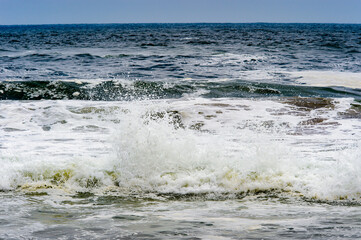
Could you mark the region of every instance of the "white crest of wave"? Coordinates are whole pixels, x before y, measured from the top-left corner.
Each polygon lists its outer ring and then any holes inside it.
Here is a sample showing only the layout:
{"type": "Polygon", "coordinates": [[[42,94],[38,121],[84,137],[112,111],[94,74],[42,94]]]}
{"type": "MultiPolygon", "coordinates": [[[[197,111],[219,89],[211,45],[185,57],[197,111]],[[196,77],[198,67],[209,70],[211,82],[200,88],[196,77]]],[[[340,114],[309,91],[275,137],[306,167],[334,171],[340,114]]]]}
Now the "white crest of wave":
{"type": "MultiPolygon", "coordinates": [[[[37,110],[25,112],[21,115],[23,123],[30,119],[28,127],[34,128],[32,134],[24,135],[25,131],[13,132],[13,139],[16,134],[34,146],[22,154],[13,152],[14,158],[2,148],[1,152],[0,189],[20,188],[30,190],[43,189],[54,185],[67,191],[110,191],[130,192],[141,194],[147,192],[189,194],[233,194],[249,192],[270,191],[287,192],[300,196],[330,200],[347,198],[359,200],[361,191],[361,149],[359,140],[347,147],[322,150],[322,143],[315,142],[317,150],[309,149],[308,145],[297,144],[298,139],[306,136],[287,135],[280,131],[266,131],[261,127],[255,130],[254,126],[262,115],[265,121],[272,117],[281,123],[293,119],[286,115],[271,115],[270,108],[287,107],[281,103],[269,101],[235,100],[220,101],[206,100],[201,101],[197,100],[181,100],[177,103],[164,101],[132,103],[100,103],[95,108],[93,103],[71,102],[40,102],[37,110]],[[43,116],[44,111],[55,116],[67,115],[67,123],[57,123],[52,126],[52,130],[45,132],[34,123],[34,118],[43,116]],[[49,136],[62,136],[66,132],[78,145],[70,144],[66,142],[46,142],[49,136]],[[31,149],[39,149],[35,141],[40,138],[41,147],[46,146],[50,152],[44,154],[44,150],[40,147],[39,154],[29,155],[31,149]],[[211,112],[224,112],[215,117],[209,114],[207,122],[197,108],[211,112]],[[251,120],[253,125],[249,128],[239,126],[242,118],[251,120]],[[99,126],[97,132],[91,128],[79,133],[79,126],[99,126]],[[204,121],[204,127],[196,128],[194,123],[201,123],[200,119],[204,121]],[[241,106],[236,112],[233,108],[237,105],[241,106]],[[65,147],[71,153],[67,156],[65,147]],[[64,108],[63,104],[73,104],[64,108]],[[47,103],[53,107],[47,109],[47,103]],[[87,149],[96,149],[89,153],[87,149]]],[[[327,137],[335,141],[340,141],[336,130],[326,135],[314,135],[321,139],[327,137]]],[[[346,123],[359,124],[351,119],[346,123]]],[[[27,110],[29,103],[22,103],[27,110]]]]}
{"type": "Polygon", "coordinates": [[[199,132],[188,129],[176,128],[171,124],[169,116],[151,121],[135,115],[122,123],[119,132],[119,137],[116,142],[119,162],[118,169],[121,174],[121,185],[131,188],[136,187],[144,190],[165,192],[188,193],[245,191],[257,188],[266,189],[279,187],[279,183],[268,178],[280,175],[284,170],[286,158],[289,154],[286,150],[260,137],[250,136],[240,136],[245,141],[238,146],[237,153],[227,147],[228,142],[222,136],[205,132],[199,132]]]}
{"type": "Polygon", "coordinates": [[[360,152],[357,146],[348,149],[336,151],[331,153],[334,160],[324,160],[316,151],[312,156],[306,157],[301,150],[293,147],[286,141],[274,141],[269,135],[244,129],[222,130],[218,133],[193,131],[189,129],[175,128],[170,122],[169,116],[150,121],[139,116],[145,113],[132,113],[127,120],[122,122],[118,135],[117,145],[118,161],[117,170],[120,174],[119,179],[120,186],[130,189],[140,189],[144,191],[151,191],[169,193],[233,193],[252,191],[268,191],[277,190],[295,193],[311,198],[312,197],[324,199],[353,198],[358,198],[361,191],[361,182],[357,174],[360,169],[360,152]]]}

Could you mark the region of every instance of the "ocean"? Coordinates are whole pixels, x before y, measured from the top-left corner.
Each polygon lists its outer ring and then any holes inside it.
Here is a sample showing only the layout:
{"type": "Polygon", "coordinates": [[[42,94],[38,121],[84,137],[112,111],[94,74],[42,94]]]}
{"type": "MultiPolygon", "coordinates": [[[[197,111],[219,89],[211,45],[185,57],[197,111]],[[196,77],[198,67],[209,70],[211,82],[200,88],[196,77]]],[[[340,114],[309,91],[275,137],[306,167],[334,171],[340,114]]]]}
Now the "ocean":
{"type": "Polygon", "coordinates": [[[361,24],[256,24],[104,24],[0,26],[0,239],[361,239],[361,24]]]}

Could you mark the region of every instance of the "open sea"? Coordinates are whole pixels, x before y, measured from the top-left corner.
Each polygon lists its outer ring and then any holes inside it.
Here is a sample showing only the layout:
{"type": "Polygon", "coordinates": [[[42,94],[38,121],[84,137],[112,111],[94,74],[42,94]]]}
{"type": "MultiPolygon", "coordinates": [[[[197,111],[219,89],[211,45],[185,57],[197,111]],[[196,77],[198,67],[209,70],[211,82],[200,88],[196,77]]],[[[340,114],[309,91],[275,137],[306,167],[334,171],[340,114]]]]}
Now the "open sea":
{"type": "Polygon", "coordinates": [[[131,24],[77,25],[0,26],[0,239],[281,239],[361,239],[361,25],[333,24],[131,24]]]}

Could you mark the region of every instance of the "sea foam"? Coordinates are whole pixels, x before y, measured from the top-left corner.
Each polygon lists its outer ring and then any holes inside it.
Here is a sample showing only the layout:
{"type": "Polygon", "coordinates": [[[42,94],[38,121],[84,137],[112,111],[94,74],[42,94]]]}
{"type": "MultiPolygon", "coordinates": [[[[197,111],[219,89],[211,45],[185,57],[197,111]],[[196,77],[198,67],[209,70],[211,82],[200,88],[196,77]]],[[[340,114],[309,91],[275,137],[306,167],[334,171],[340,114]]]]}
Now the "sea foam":
{"type": "Polygon", "coordinates": [[[2,123],[11,133],[2,135],[2,144],[1,155],[3,166],[1,170],[1,190],[43,191],[48,192],[55,189],[71,193],[89,191],[103,194],[111,192],[119,194],[135,194],[139,196],[149,193],[166,195],[179,194],[200,194],[217,198],[234,197],[263,192],[282,194],[326,200],[349,199],[360,201],[360,179],[358,175],[360,163],[359,132],[349,138],[349,131],[360,124],[357,119],[340,118],[338,112],[347,110],[352,100],[338,101],[333,108],[322,107],[309,111],[295,111],[295,106],[277,101],[266,100],[194,99],[185,99],[174,101],[109,102],[53,101],[13,103],[9,101],[1,106],[7,114],[1,119],[2,123]],[[325,119],[321,121],[309,120],[314,114],[325,119]],[[22,146],[17,138],[28,143],[22,146]],[[283,110],[289,114],[282,114],[283,110]]]}

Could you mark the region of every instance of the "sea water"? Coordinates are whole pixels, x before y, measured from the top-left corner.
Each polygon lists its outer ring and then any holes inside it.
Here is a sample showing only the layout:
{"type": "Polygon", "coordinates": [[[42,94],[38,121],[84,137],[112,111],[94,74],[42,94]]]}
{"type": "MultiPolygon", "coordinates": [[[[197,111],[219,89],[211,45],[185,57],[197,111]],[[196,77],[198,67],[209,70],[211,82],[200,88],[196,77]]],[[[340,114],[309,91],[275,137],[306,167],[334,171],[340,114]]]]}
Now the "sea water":
{"type": "Polygon", "coordinates": [[[277,239],[361,239],[361,25],[309,24],[114,24],[110,25],[72,25],[0,26],[0,238],[7,239],[277,239]]]}

